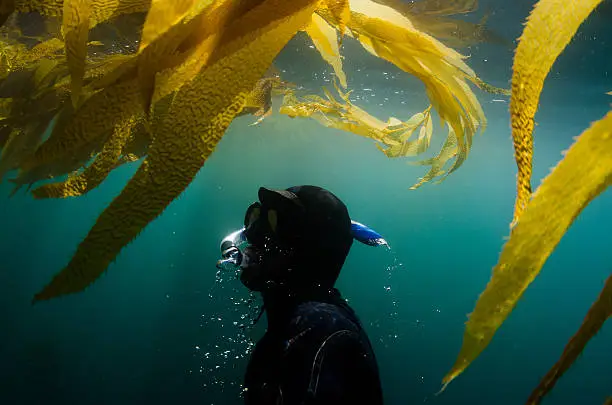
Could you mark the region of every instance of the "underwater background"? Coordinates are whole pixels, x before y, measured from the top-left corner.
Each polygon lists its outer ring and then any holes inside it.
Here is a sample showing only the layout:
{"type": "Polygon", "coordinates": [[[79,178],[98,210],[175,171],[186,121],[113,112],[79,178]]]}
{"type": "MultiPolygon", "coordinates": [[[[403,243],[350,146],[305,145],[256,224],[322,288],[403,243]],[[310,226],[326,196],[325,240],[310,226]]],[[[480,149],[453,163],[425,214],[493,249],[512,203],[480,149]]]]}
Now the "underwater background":
{"type": "MultiPolygon", "coordinates": [[[[216,272],[220,239],[241,226],[245,208],[256,199],[258,186],[282,188],[308,183],[328,188],[346,203],[352,217],[385,235],[391,250],[354,244],[337,286],[363,321],[377,354],[386,404],[521,404],[556,360],[599,293],[612,267],[612,194],[609,190],[590,204],[572,226],[516,308],[479,359],[441,395],[435,396],[461,345],[464,323],[489,278],[509,230],[515,194],[516,168],[513,157],[507,97],[476,91],[489,121],[485,133],[476,137],[467,162],[441,184],[427,184],[417,190],[408,190],[427,169],[384,156],[371,140],[324,127],[315,121],[275,114],[253,127],[253,116],[237,117],[189,189],[121,253],[102,278],[84,292],[32,305],[32,295],[66,264],[103,209],[118,194],[137,167],[137,162],[114,171],[100,187],[77,199],[37,200],[22,192],[9,199],[11,184],[0,184],[0,236],[0,404],[241,404],[241,383],[250,348],[264,332],[266,318],[249,328],[260,303],[230,274],[216,272]]],[[[582,26],[547,78],[536,118],[534,168],[534,187],[554,167],[576,136],[610,109],[612,80],[612,3],[607,0],[582,26]]],[[[352,102],[385,121],[390,115],[404,120],[429,105],[422,85],[417,79],[366,53],[356,42],[345,39],[342,50],[352,102]]],[[[545,400],[543,404],[602,404],[612,390],[612,325],[609,321],[545,400]]],[[[322,85],[331,87],[332,71],[301,32],[286,47],[274,64],[283,72],[283,78],[320,94],[322,85]]],[[[470,56],[468,63],[482,79],[495,86],[509,87],[514,46],[480,44],[458,51],[470,56]]],[[[535,1],[481,1],[479,12],[466,18],[477,21],[486,10],[492,11],[487,25],[509,40],[519,38],[524,22],[535,1]]],[[[443,139],[437,126],[431,151],[437,151],[443,139]]]]}

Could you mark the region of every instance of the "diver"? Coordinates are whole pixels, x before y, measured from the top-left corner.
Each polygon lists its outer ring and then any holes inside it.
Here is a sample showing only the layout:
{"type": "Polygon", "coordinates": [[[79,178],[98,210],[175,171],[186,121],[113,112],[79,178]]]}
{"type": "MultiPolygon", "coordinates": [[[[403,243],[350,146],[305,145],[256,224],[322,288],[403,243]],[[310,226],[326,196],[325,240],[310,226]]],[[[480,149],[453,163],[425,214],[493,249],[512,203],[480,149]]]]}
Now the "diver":
{"type": "Polygon", "coordinates": [[[353,405],[357,404],[378,405],[384,403],[377,362],[370,342],[357,316],[334,286],[354,239],[373,246],[387,244],[381,236],[366,226],[351,220],[346,206],[332,193],[322,188],[313,186],[298,186],[283,190],[259,189],[258,201],[249,206],[245,214],[244,228],[226,237],[221,245],[224,259],[240,266],[240,280],[249,290],[261,292],[268,325],[267,330],[252,352],[244,378],[244,397],[246,405],[353,405]]]}

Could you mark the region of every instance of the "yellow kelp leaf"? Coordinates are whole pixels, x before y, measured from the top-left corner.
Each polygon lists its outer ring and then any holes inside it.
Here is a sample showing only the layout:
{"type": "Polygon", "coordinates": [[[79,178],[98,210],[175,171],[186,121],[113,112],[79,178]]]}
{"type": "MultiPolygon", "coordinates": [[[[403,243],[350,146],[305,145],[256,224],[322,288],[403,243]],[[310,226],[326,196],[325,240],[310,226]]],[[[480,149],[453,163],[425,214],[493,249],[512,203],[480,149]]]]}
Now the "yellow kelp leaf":
{"type": "MultiPolygon", "coordinates": [[[[121,66],[129,64],[129,62],[133,61],[133,55],[117,54],[113,54],[104,57],[103,59],[95,61],[87,66],[84,83],[93,90],[98,90],[106,87],[103,82],[103,78],[110,74],[110,72],[116,71],[121,66]]],[[[108,84],[109,86],[113,84],[108,84]]]]}
{"type": "Polygon", "coordinates": [[[351,32],[364,48],[376,56],[391,62],[401,69],[418,77],[425,85],[428,96],[433,106],[438,112],[442,121],[452,127],[458,141],[458,151],[451,172],[457,169],[465,160],[469,152],[474,134],[479,130],[485,130],[486,120],[482,108],[466,81],[476,77],[475,73],[465,64],[463,56],[427,35],[415,29],[409,20],[391,8],[374,3],[369,0],[355,0],[351,2],[352,15],[350,25],[351,32]]]}
{"type": "MultiPolygon", "coordinates": [[[[255,5],[248,1],[235,3],[230,7],[225,6],[223,1],[200,0],[194,3],[192,8],[186,12],[182,21],[170,27],[140,52],[134,60],[141,89],[144,109],[148,114],[155,98],[163,98],[170,92],[174,92],[184,83],[190,80],[208,61],[209,57],[217,42],[221,38],[220,33],[227,24],[231,24],[234,18],[242,14],[255,5]],[[199,58],[193,58],[193,52],[199,52],[199,58]],[[182,73],[181,75],[175,70],[176,66],[182,73]],[[206,43],[205,48],[199,45],[206,43]]],[[[133,73],[131,64],[127,64],[118,74],[114,73],[109,77],[128,76],[133,73]]]]}
{"type": "MultiPolygon", "coordinates": [[[[91,4],[91,8],[89,22],[91,28],[100,23],[104,22],[121,15],[134,13],[145,12],[150,8],[151,0],[90,0],[91,4]]],[[[15,7],[16,11],[24,13],[37,12],[45,16],[52,17],[59,17],[63,15],[64,11],[65,0],[15,0],[15,7]]]]}
{"type": "Polygon", "coordinates": [[[49,123],[59,108],[59,100],[56,93],[50,92],[45,93],[38,97],[34,97],[35,91],[31,89],[31,84],[28,83],[21,88],[30,90],[24,97],[11,99],[11,109],[3,124],[10,126],[13,130],[0,155],[0,182],[8,171],[15,169],[21,165],[23,161],[30,157],[40,144],[49,123]]]}
{"type": "Polygon", "coordinates": [[[422,121],[417,124],[420,126],[419,135],[417,139],[413,141],[407,140],[416,128],[416,126],[407,132],[407,137],[401,144],[393,145],[386,149],[379,147],[387,157],[394,158],[416,156],[425,152],[428,150],[433,133],[433,125],[430,112],[430,107],[424,113],[420,113],[423,117],[422,121]]]}
{"type": "Polygon", "coordinates": [[[335,29],[331,26],[321,17],[315,13],[312,17],[312,22],[307,26],[306,31],[312,40],[315,46],[325,61],[329,63],[332,67],[343,88],[347,88],[346,76],[342,68],[342,63],[339,50],[337,33],[335,29]]]}
{"type": "Polygon", "coordinates": [[[150,9],[147,14],[146,20],[143,28],[141,40],[139,46],[140,51],[150,44],[155,39],[172,27],[182,21],[193,5],[196,0],[175,0],[171,1],[165,0],[152,0],[150,9]]]}
{"type": "Polygon", "coordinates": [[[34,64],[40,63],[41,59],[45,58],[52,59],[57,59],[64,54],[58,52],[64,49],[64,42],[56,38],[52,38],[43,42],[41,42],[29,49],[22,44],[0,44],[0,52],[3,58],[2,64],[6,69],[6,73],[25,69],[34,64]]]}
{"type": "Polygon", "coordinates": [[[85,67],[87,52],[87,43],[90,21],[90,12],[92,7],[91,0],[65,0],[64,6],[63,23],[63,32],[65,40],[66,56],[71,76],[71,97],[73,105],[76,109],[79,100],[85,71],[85,67]]]}
{"type": "Polygon", "coordinates": [[[272,89],[276,83],[281,81],[275,77],[259,79],[252,91],[249,94],[246,99],[243,110],[236,116],[240,116],[250,114],[261,117],[265,117],[271,113],[272,103],[272,89]]]}
{"type": "Polygon", "coordinates": [[[160,65],[167,56],[173,54],[177,48],[196,26],[195,22],[188,24],[184,19],[194,12],[202,12],[207,8],[201,3],[210,3],[193,0],[181,0],[170,2],[166,0],[154,0],[147,16],[143,30],[143,36],[138,55],[138,76],[142,94],[144,111],[148,114],[150,109],[155,85],[155,75],[160,70],[160,65]]]}
{"type": "Polygon", "coordinates": [[[610,396],[610,398],[609,396],[604,404],[605,405],[612,405],[612,396],[610,396]]]}
{"type": "Polygon", "coordinates": [[[436,178],[440,178],[436,183],[442,182],[450,173],[450,171],[445,171],[444,167],[448,161],[454,157],[457,153],[457,140],[451,127],[449,127],[449,134],[439,153],[435,157],[417,162],[408,162],[411,164],[424,166],[428,165],[431,166],[430,171],[423,176],[415,185],[411,186],[411,189],[416,189],[418,188],[427,182],[431,181],[436,178]]]}
{"type": "Polygon", "coordinates": [[[499,88],[491,85],[485,82],[481,79],[479,77],[475,77],[470,79],[482,90],[489,93],[493,94],[509,96],[511,95],[511,90],[509,89],[499,88]]]}
{"type": "Polygon", "coordinates": [[[37,12],[45,16],[54,17],[58,17],[62,15],[64,6],[64,0],[15,0],[15,10],[19,12],[24,13],[37,12]]]}
{"type": "Polygon", "coordinates": [[[463,338],[463,344],[457,360],[451,371],[443,379],[444,387],[465,370],[490,342],[494,334],[514,308],[525,290],[538,274],[545,262],[574,220],[586,206],[612,183],[612,111],[601,120],[594,123],[590,128],[583,132],[558,165],[537,189],[522,215],[521,220],[511,232],[510,238],[504,247],[498,263],[493,270],[493,275],[467,322],[463,338]]]}
{"type": "Polygon", "coordinates": [[[596,302],[592,305],[579,329],[566,345],[560,358],[557,362],[548,372],[541,381],[538,386],[531,394],[526,404],[529,405],[538,405],[546,394],[553,388],[556,383],[577,359],[584,349],[589,341],[597,334],[604,324],[612,315],[612,274],[607,280],[596,302]]]}
{"type": "Polygon", "coordinates": [[[133,130],[132,130],[128,139],[121,151],[122,157],[129,155],[133,157],[134,156],[141,158],[145,156],[150,145],[152,139],[143,122],[139,122],[133,130]]]}
{"type": "Polygon", "coordinates": [[[516,162],[518,167],[517,190],[512,226],[516,225],[531,196],[531,186],[534,118],[537,108],[544,81],[556,59],[569,43],[580,25],[602,0],[586,0],[569,2],[565,0],[540,0],[531,12],[515,53],[512,80],[512,94],[510,104],[512,131],[516,162]]]}
{"type": "Polygon", "coordinates": [[[99,153],[103,146],[104,139],[97,138],[87,143],[71,149],[69,154],[58,158],[45,164],[45,165],[36,167],[24,172],[20,171],[18,177],[8,180],[16,186],[10,195],[15,194],[19,189],[25,185],[29,188],[35,183],[39,181],[66,175],[81,169],[85,167],[92,157],[99,153]]]}
{"type": "Polygon", "coordinates": [[[351,17],[350,6],[350,0],[324,0],[320,2],[316,12],[326,16],[326,18],[331,18],[338,27],[341,39],[345,33],[346,27],[351,17]]]}
{"type": "Polygon", "coordinates": [[[80,196],[94,189],[104,181],[113,168],[115,168],[120,157],[124,146],[137,122],[136,118],[132,117],[125,121],[118,123],[114,129],[113,133],[90,165],[82,172],[69,177],[65,182],[46,184],[37,188],[32,191],[32,195],[37,199],[50,198],[62,198],[80,196]]]}
{"type": "Polygon", "coordinates": [[[64,48],[64,43],[58,38],[52,38],[45,41],[39,43],[30,49],[28,53],[26,59],[25,57],[26,62],[34,62],[42,58],[48,58],[55,54],[64,48]]]}
{"type": "Polygon", "coordinates": [[[612,91],[609,92],[605,94],[610,95],[612,96],[612,91]]]}
{"type": "Polygon", "coordinates": [[[147,12],[151,6],[151,0],[92,0],[92,7],[90,28],[92,28],[98,24],[112,19],[122,15],[127,14],[147,12]]]}
{"type": "MultiPolygon", "coordinates": [[[[287,42],[309,21],[317,2],[312,0],[269,0],[259,4],[234,21],[222,34],[227,40],[218,43],[208,65],[177,92],[170,107],[168,117],[157,132],[149,149],[147,158],[121,193],[100,216],[68,265],[39,293],[34,297],[35,301],[47,299],[83,290],[100,276],[123,247],[136,237],[146,225],[159,216],[170,203],[185,190],[212,152],[226,129],[244,104],[246,97],[287,42]]],[[[231,8],[233,0],[229,0],[227,6],[231,8]]]]}
{"type": "Polygon", "coordinates": [[[18,184],[31,183],[33,179],[39,179],[51,174],[51,168],[55,166],[57,162],[70,157],[75,151],[87,149],[89,145],[103,144],[118,122],[122,122],[141,111],[138,84],[136,79],[117,84],[94,94],[88,99],[74,112],[65,109],[66,117],[55,125],[50,137],[38,148],[32,157],[23,162],[17,181],[18,184]]]}
{"type": "Polygon", "coordinates": [[[141,156],[134,154],[129,153],[131,154],[125,154],[120,157],[115,164],[113,168],[114,169],[126,164],[135,162],[143,158],[145,156],[141,156]]]}
{"type": "MultiPolygon", "coordinates": [[[[407,120],[405,124],[412,129],[416,129],[419,126],[425,121],[426,115],[430,112],[431,108],[429,105],[428,109],[423,112],[420,112],[415,114],[408,120],[407,120]]],[[[401,138],[402,141],[409,139],[410,135],[406,135],[401,138]]]]}
{"type": "Polygon", "coordinates": [[[330,119],[337,122],[331,126],[340,129],[352,132],[358,135],[370,138],[388,145],[396,145],[404,139],[407,139],[416,127],[412,125],[410,121],[405,123],[393,117],[391,117],[385,122],[371,115],[361,108],[352,103],[349,98],[350,92],[344,92],[338,87],[337,81],[333,81],[334,87],[340,96],[344,103],[338,102],[332,95],[326,87],[322,87],[328,101],[318,98],[314,99],[317,108],[321,114],[317,115],[313,117],[325,125],[330,126],[330,119]]]}
{"type": "Polygon", "coordinates": [[[31,156],[42,141],[43,136],[54,114],[40,115],[37,120],[33,120],[25,125],[23,129],[19,128],[15,128],[12,132],[2,150],[0,157],[0,182],[8,171],[18,168],[23,160],[31,156]]]}
{"type": "Polygon", "coordinates": [[[47,59],[42,59],[38,65],[35,69],[33,79],[34,83],[34,87],[38,88],[42,85],[47,84],[48,86],[48,82],[44,83],[46,78],[48,78],[53,70],[58,66],[59,62],[60,61],[47,59]]]}
{"type": "Polygon", "coordinates": [[[399,121],[391,120],[384,122],[373,116],[349,101],[348,95],[343,93],[336,87],[345,103],[338,102],[324,87],[327,99],[314,95],[303,97],[308,101],[300,101],[290,92],[284,97],[283,102],[279,110],[280,114],[285,114],[291,117],[311,117],[326,127],[339,129],[381,142],[388,146],[399,145],[405,133],[414,131],[415,127],[399,121]]]}

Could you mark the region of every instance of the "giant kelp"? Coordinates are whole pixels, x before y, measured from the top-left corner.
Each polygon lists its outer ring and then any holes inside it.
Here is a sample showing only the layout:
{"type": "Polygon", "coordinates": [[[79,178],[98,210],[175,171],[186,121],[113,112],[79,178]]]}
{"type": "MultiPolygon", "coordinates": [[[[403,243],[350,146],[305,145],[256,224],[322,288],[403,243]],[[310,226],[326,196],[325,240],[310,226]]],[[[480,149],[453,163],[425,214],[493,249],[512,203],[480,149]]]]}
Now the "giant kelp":
{"type": "Polygon", "coordinates": [[[534,118],[537,108],[544,81],[554,62],[569,43],[582,23],[602,0],[591,0],[569,3],[559,0],[557,1],[542,1],[538,3],[529,17],[518,46],[514,60],[512,84],[512,96],[510,104],[510,108],[515,155],[518,168],[517,191],[517,197],[513,219],[513,225],[517,222],[531,195],[531,181],[533,146],[532,135],[534,127],[534,118]],[[539,40],[542,35],[548,36],[546,41],[539,40]]]}
{"type": "MultiPolygon", "coordinates": [[[[100,275],[123,247],[139,233],[141,229],[163,212],[167,205],[184,191],[210,154],[232,120],[241,109],[248,94],[285,44],[310,18],[317,2],[305,1],[288,3],[280,1],[266,1],[251,9],[242,9],[243,13],[234,15],[232,21],[220,20],[228,26],[217,27],[217,32],[204,39],[191,54],[193,72],[191,80],[184,82],[172,101],[165,117],[154,131],[153,139],[146,158],[137,172],[121,193],[101,215],[67,267],[54,278],[34,299],[39,300],[82,290],[100,275]],[[228,70],[235,74],[227,75],[228,70]]],[[[137,88],[139,83],[127,81],[137,88]]]]}
{"type": "MultiPolygon", "coordinates": [[[[488,345],[498,329],[512,311],[528,286],[537,276],[547,259],[575,219],[588,204],[612,184],[612,111],[581,134],[559,163],[531,197],[530,188],[533,120],[544,79],[555,59],[569,42],[579,26],[601,0],[594,0],[572,3],[559,0],[541,0],[532,11],[516,52],[512,84],[511,117],[517,164],[519,168],[519,189],[514,218],[515,225],[494,269],[492,277],[477,303],[466,325],[461,350],[454,365],[443,381],[445,387],[468,367],[488,345]],[[544,34],[549,39],[544,45],[540,39],[544,34]],[[548,50],[542,53],[542,46],[548,50]]],[[[610,314],[610,291],[608,282],[598,301],[586,317],[583,326],[569,344],[566,352],[529,399],[530,404],[538,403],[564,370],[568,368],[610,314]]]]}
{"type": "MultiPolygon", "coordinates": [[[[85,194],[101,183],[111,171],[128,162],[141,161],[135,175],[101,215],[68,264],[34,299],[39,301],[83,290],[103,273],[119,252],[187,188],[236,116],[252,113],[263,119],[271,110],[271,92],[281,81],[264,75],[276,55],[300,29],[308,34],[326,62],[332,66],[342,88],[349,88],[349,79],[343,71],[339,46],[348,36],[359,42],[366,51],[421,79],[432,105],[404,122],[392,118],[384,123],[350,102],[348,94],[338,89],[342,100],[312,96],[301,99],[289,92],[280,111],[290,116],[313,117],[323,124],[375,139],[387,157],[417,156],[427,150],[433,133],[431,111],[436,110],[449,134],[437,156],[414,163],[431,167],[413,188],[433,179],[441,181],[460,166],[468,156],[474,135],[485,128],[486,120],[469,82],[489,91],[496,91],[482,82],[465,62],[465,57],[436,39],[430,17],[437,18],[475,10],[476,0],[416,2],[407,13],[369,0],[246,0],[242,1],[148,0],[17,0],[0,3],[0,21],[10,33],[0,41],[0,172],[18,169],[17,177],[11,180],[19,187],[51,178],[54,182],[34,188],[35,198],[60,198],[85,194]],[[144,14],[138,42],[129,52],[117,53],[103,41],[90,39],[91,31],[128,14],[144,14]],[[10,18],[13,12],[36,12],[60,22],[58,30],[37,38],[22,38],[10,18]],[[47,140],[44,133],[48,126],[53,128],[47,140]],[[432,35],[426,33],[428,24],[432,26],[432,35]]],[[[599,0],[568,4],[559,0],[542,0],[530,17],[515,58],[511,112],[520,175],[517,210],[511,235],[489,284],[468,323],[459,360],[444,380],[446,384],[460,374],[484,349],[579,212],[610,184],[611,116],[606,117],[584,132],[530,201],[531,139],[536,103],[549,67],[599,0]],[[552,39],[543,53],[537,38],[548,29],[552,39]]],[[[583,347],[602,318],[589,313],[570,350],[574,353],[583,347]]],[[[558,370],[568,368],[575,356],[562,356],[558,370]]],[[[548,390],[555,378],[545,378],[542,385],[548,390]]],[[[603,292],[598,303],[607,301],[603,292]]],[[[546,392],[538,389],[538,398],[546,392]]]]}
{"type": "MultiPolygon", "coordinates": [[[[349,92],[345,93],[336,86],[336,90],[343,101],[339,101],[324,87],[325,98],[315,95],[310,95],[299,98],[292,92],[285,96],[279,112],[293,118],[298,117],[310,117],[327,127],[346,131],[377,141],[376,146],[388,157],[393,158],[418,156],[428,151],[433,133],[433,125],[430,106],[422,112],[416,113],[405,122],[393,117],[384,122],[371,115],[350,101],[349,92]],[[418,131],[418,136],[413,140],[413,135],[418,131]]],[[[448,161],[457,155],[457,139],[451,126],[449,129],[449,135],[439,154],[434,157],[412,163],[421,166],[432,166],[429,172],[410,188],[415,189],[428,182],[438,178],[441,182],[450,172],[443,170],[448,161]]]]}
{"type": "MultiPolygon", "coordinates": [[[[285,85],[278,77],[262,77],[275,55],[265,53],[268,42],[279,52],[283,45],[268,35],[273,30],[287,29],[280,38],[290,38],[300,30],[307,32],[325,60],[333,66],[342,87],[348,87],[339,51],[343,35],[355,38],[371,53],[387,60],[424,81],[432,104],[450,130],[445,152],[444,161],[456,158],[447,174],[459,167],[467,155],[475,132],[483,129],[486,122],[480,106],[468,83],[483,85],[464,61],[464,57],[413,27],[409,20],[390,8],[365,0],[342,1],[322,0],[287,4],[276,0],[221,1],[165,0],[52,0],[16,1],[16,12],[38,12],[55,23],[58,31],[43,33],[33,48],[13,34],[3,42],[7,61],[3,83],[8,90],[20,88],[10,83],[26,83],[33,91],[33,115],[19,122],[16,106],[25,101],[23,92],[8,91],[2,121],[3,127],[16,122],[19,132],[2,135],[7,170],[19,169],[13,180],[17,188],[51,178],[54,182],[33,188],[35,198],[59,198],[83,195],[99,185],[111,171],[128,162],[143,160],[135,175],[122,192],[102,214],[66,268],[34,299],[46,299],[83,289],[101,274],[119,251],[183,191],[210,154],[234,116],[255,114],[259,122],[271,112],[271,92],[285,85]],[[91,38],[92,29],[103,27],[128,14],[144,13],[139,44],[122,52],[109,45],[103,37],[91,38]],[[226,76],[233,71],[235,89],[218,85],[216,75],[226,76]],[[252,73],[244,71],[242,57],[255,67],[252,73]],[[41,137],[50,121],[52,129],[47,139],[41,137]],[[250,53],[257,47],[263,48],[259,59],[250,53]],[[195,105],[211,105],[210,109],[194,111],[195,105]],[[25,122],[38,122],[35,129],[26,128],[25,122]],[[305,9],[311,10],[308,18],[300,19],[305,9]]],[[[432,121],[427,117],[416,141],[409,138],[390,123],[385,152],[389,157],[418,155],[427,149],[432,133],[432,121]]],[[[19,22],[9,19],[5,28],[10,32],[19,32],[19,22]]],[[[362,129],[352,128],[358,133],[375,121],[371,120],[362,129]]],[[[429,108],[421,115],[429,117],[429,108]]]]}
{"type": "MultiPolygon", "coordinates": [[[[283,99],[279,112],[292,118],[299,117],[310,117],[327,127],[344,130],[376,141],[388,147],[401,146],[407,142],[415,130],[420,126],[424,126],[431,122],[430,115],[431,106],[423,113],[416,114],[405,123],[391,116],[385,123],[351,102],[349,98],[349,93],[344,93],[336,85],[335,87],[343,102],[339,101],[324,87],[325,98],[315,95],[309,95],[299,98],[293,92],[289,92],[283,99]]],[[[405,154],[401,149],[388,151],[389,149],[383,148],[389,157],[398,157],[405,154]]]]}
{"type": "Polygon", "coordinates": [[[347,25],[348,35],[354,38],[370,53],[394,64],[401,69],[417,77],[424,83],[428,97],[440,116],[443,126],[447,125],[452,129],[457,140],[457,154],[448,172],[451,173],[461,166],[467,157],[472,143],[473,136],[486,128],[486,119],[479,102],[466,82],[478,83],[478,77],[464,61],[465,57],[414,27],[410,20],[394,9],[366,0],[353,0],[351,4],[351,18],[347,25]]]}
{"type": "Polygon", "coordinates": [[[612,315],[612,274],[607,280],[600,295],[597,300],[590,308],[581,326],[574,336],[570,339],[557,363],[552,367],[529,397],[526,405],[538,405],[543,397],[552,389],[558,380],[569,368],[576,360],[592,337],[596,335],[603,325],[612,315]]]}
{"type": "Polygon", "coordinates": [[[334,70],[335,74],[343,88],[347,88],[347,83],[346,76],[343,70],[340,55],[338,39],[338,35],[336,29],[326,22],[323,18],[316,14],[314,14],[312,18],[312,22],[307,26],[306,31],[312,40],[315,46],[325,60],[331,65],[334,70]]]}
{"type": "Polygon", "coordinates": [[[465,329],[462,348],[455,365],[443,381],[447,384],[459,375],[488,345],[496,331],[514,308],[524,291],[537,275],[547,259],[575,219],[586,206],[612,183],[612,111],[603,119],[595,123],[581,135],[559,164],[542,183],[527,206],[504,248],[498,262],[493,271],[493,275],[486,289],[480,297],[465,329]]]}

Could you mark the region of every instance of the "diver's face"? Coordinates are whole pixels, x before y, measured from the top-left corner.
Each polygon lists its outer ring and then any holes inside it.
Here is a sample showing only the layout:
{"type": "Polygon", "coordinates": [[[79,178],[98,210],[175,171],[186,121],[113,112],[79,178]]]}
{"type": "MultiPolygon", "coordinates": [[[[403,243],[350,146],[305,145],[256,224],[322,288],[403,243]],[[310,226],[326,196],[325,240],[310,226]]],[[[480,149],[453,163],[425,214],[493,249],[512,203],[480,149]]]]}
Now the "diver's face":
{"type": "Polygon", "coordinates": [[[263,291],[283,282],[291,268],[293,259],[295,255],[292,248],[283,243],[277,232],[278,219],[276,210],[263,208],[260,203],[254,203],[247,211],[245,221],[245,233],[249,244],[242,254],[240,281],[249,289],[255,291],[263,291]]]}
{"type": "Polygon", "coordinates": [[[281,248],[270,239],[266,244],[250,244],[244,251],[241,266],[240,281],[250,290],[260,292],[281,285],[285,279],[292,266],[294,254],[292,249],[281,248]]]}

